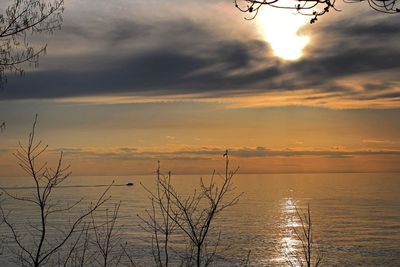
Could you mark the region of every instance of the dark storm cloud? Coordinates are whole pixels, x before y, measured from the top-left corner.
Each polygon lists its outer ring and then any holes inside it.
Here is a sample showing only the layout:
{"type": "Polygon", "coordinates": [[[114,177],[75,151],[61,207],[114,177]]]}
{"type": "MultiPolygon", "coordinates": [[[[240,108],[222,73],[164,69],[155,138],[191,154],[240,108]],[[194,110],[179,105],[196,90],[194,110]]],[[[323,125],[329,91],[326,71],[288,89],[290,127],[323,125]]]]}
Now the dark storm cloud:
{"type": "MultiPolygon", "coordinates": [[[[10,77],[6,90],[0,91],[0,99],[45,99],[84,96],[113,95],[130,95],[153,96],[196,93],[208,97],[237,95],[241,93],[266,92],[273,90],[282,92],[303,89],[332,93],[328,98],[332,96],[344,96],[356,99],[391,98],[399,98],[399,92],[387,91],[400,81],[398,74],[400,66],[400,48],[391,44],[400,42],[400,27],[396,20],[388,17],[357,22],[356,18],[331,25],[322,28],[321,36],[334,36],[333,41],[319,44],[315,53],[311,52],[308,57],[294,63],[283,63],[273,57],[268,45],[259,41],[226,36],[198,22],[183,17],[169,20],[142,22],[125,19],[115,19],[103,28],[97,28],[93,24],[85,28],[74,24],[65,26],[62,34],[78,40],[89,39],[96,45],[104,48],[104,54],[85,54],[77,56],[58,56],[59,67],[47,70],[41,69],[28,73],[22,77],[10,77]],[[385,70],[387,76],[380,81],[364,81],[364,91],[360,92],[349,86],[336,83],[340,79],[385,70]],[[119,48],[130,44],[135,47],[130,50],[119,48]],[[368,95],[371,91],[380,91],[380,94],[368,95]]],[[[317,98],[322,96],[309,96],[317,98]]]]}

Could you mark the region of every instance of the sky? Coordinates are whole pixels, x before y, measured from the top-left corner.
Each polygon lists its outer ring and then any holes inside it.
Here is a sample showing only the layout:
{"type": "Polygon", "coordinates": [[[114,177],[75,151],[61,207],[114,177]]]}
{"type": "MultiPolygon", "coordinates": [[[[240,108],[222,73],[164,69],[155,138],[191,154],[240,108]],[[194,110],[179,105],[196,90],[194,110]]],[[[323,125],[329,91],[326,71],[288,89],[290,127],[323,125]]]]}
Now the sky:
{"type": "Polygon", "coordinates": [[[319,18],[317,24],[309,25],[309,17],[294,15],[292,11],[266,8],[253,20],[246,20],[230,1],[182,1],[90,0],[84,1],[66,0],[62,29],[51,35],[37,35],[28,38],[38,47],[47,43],[47,54],[40,58],[39,66],[26,66],[24,76],[9,74],[6,86],[0,90],[0,121],[7,121],[7,128],[0,136],[0,176],[23,176],[12,154],[18,148],[18,141],[25,143],[35,115],[38,114],[37,138],[50,146],[46,155],[52,162],[61,150],[74,175],[124,175],[153,173],[160,159],[163,169],[180,174],[208,173],[223,166],[222,153],[229,148],[233,163],[244,173],[349,172],[400,172],[400,15],[383,15],[369,10],[367,2],[354,5],[338,3],[339,12],[332,11],[319,18]]]}

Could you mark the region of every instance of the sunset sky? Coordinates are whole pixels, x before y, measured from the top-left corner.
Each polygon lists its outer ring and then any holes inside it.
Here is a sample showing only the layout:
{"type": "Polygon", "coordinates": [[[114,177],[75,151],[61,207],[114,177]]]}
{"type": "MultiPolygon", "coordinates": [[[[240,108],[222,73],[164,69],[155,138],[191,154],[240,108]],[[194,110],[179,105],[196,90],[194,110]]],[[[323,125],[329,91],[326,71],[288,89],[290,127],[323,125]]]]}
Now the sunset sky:
{"type": "Polygon", "coordinates": [[[24,76],[9,75],[6,86],[0,90],[0,121],[7,121],[7,128],[0,136],[0,176],[22,176],[12,154],[18,146],[18,140],[25,142],[36,112],[39,116],[38,137],[49,145],[49,157],[54,158],[62,149],[74,175],[123,175],[151,173],[160,159],[164,168],[177,173],[209,173],[213,168],[220,167],[223,151],[229,148],[235,165],[239,165],[242,173],[311,172],[400,172],[400,16],[378,14],[370,10],[367,3],[352,5],[339,3],[340,12],[331,12],[321,17],[316,24],[310,25],[308,17],[292,15],[292,11],[264,10],[255,20],[247,21],[230,0],[196,1],[68,0],[65,4],[63,28],[52,35],[33,36],[32,42],[39,44],[48,43],[47,53],[36,68],[27,66],[24,76]]]}

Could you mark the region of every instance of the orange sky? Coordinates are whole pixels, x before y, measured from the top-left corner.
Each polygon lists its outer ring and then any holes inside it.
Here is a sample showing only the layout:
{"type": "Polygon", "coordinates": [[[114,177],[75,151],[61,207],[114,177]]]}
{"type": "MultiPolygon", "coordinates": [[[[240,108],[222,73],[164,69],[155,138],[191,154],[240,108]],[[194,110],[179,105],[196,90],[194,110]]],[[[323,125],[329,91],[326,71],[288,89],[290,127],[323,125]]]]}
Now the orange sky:
{"type": "MultiPolygon", "coordinates": [[[[224,150],[229,149],[235,164],[241,167],[241,172],[248,173],[281,172],[386,172],[399,171],[400,149],[398,110],[338,110],[322,108],[299,107],[251,108],[234,108],[220,104],[205,103],[121,104],[108,105],[66,104],[51,107],[52,113],[45,112],[48,104],[43,103],[35,107],[39,110],[38,137],[50,146],[48,156],[53,159],[61,150],[65,152],[65,162],[71,164],[75,175],[125,175],[141,173],[151,173],[160,159],[165,169],[180,173],[206,173],[221,166],[221,158],[224,150]]],[[[11,153],[15,151],[19,139],[25,141],[31,122],[30,109],[25,110],[22,103],[18,114],[1,136],[0,165],[0,175],[4,176],[21,174],[11,153]]]]}
{"type": "Polygon", "coordinates": [[[157,160],[161,160],[164,168],[179,173],[207,173],[221,165],[221,156],[226,149],[230,150],[234,161],[245,173],[278,172],[400,172],[400,61],[398,17],[373,13],[367,5],[347,6],[340,12],[331,12],[311,26],[307,17],[292,16],[290,12],[263,10],[255,20],[247,21],[233,5],[224,1],[170,1],[166,3],[120,0],[118,4],[97,0],[95,5],[90,1],[72,1],[65,2],[62,29],[49,36],[39,35],[29,38],[29,42],[36,47],[48,43],[47,54],[41,58],[39,67],[26,66],[24,77],[9,74],[6,86],[0,93],[0,122],[6,121],[8,127],[0,136],[0,176],[17,176],[22,174],[12,154],[20,141],[26,140],[35,113],[39,114],[38,137],[50,146],[48,155],[52,160],[60,150],[65,151],[65,162],[71,164],[75,175],[127,175],[154,171],[157,160]]]}

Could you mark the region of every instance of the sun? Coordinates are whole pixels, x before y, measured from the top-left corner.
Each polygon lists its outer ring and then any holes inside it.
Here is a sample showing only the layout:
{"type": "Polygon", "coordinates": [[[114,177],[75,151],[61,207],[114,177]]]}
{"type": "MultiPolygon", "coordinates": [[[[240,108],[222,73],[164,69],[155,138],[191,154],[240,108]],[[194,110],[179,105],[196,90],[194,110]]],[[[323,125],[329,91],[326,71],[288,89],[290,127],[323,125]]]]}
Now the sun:
{"type": "Polygon", "coordinates": [[[273,8],[266,8],[256,16],[258,22],[260,31],[264,39],[270,44],[275,55],[285,60],[296,60],[302,57],[303,53],[303,50],[310,41],[310,37],[298,34],[300,29],[309,22],[309,18],[307,17],[296,14],[289,10],[273,8]]]}

